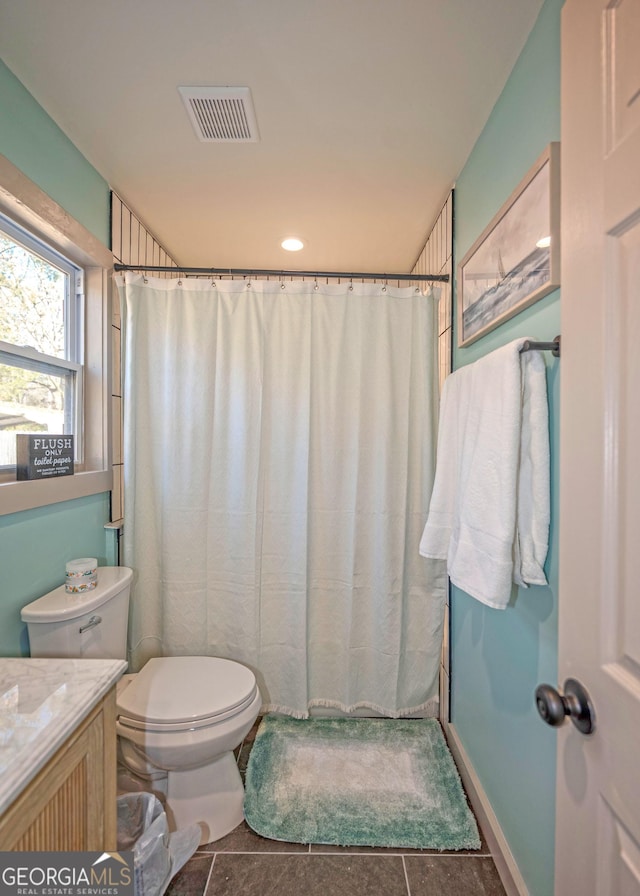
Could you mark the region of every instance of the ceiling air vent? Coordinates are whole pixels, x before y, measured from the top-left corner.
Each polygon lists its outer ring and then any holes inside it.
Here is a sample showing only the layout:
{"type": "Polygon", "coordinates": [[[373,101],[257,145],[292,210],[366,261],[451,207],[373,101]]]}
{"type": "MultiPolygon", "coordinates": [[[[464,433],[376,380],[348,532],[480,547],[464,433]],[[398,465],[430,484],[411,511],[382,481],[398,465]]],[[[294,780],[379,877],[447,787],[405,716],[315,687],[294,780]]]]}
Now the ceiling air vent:
{"type": "Polygon", "coordinates": [[[177,87],[197,136],[201,142],[258,142],[259,136],[249,87],[177,87]]]}

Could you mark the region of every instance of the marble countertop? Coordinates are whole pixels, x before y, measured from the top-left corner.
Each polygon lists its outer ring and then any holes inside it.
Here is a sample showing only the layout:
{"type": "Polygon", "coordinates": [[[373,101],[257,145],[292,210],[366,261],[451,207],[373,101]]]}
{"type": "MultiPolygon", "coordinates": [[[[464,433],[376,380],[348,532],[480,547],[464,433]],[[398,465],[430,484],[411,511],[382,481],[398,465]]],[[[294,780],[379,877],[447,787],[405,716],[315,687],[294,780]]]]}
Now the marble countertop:
{"type": "Polygon", "coordinates": [[[0,658],[0,813],[6,809],[127,669],[123,660],[88,659],[0,658]]]}

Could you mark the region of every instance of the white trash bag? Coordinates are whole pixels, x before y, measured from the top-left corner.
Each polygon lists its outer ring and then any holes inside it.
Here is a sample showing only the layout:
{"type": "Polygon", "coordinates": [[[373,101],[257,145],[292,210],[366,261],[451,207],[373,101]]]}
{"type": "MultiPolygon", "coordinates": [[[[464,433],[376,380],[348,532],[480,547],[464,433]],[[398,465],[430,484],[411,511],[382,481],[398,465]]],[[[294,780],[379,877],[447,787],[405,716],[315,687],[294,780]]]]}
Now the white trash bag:
{"type": "Polygon", "coordinates": [[[134,896],[163,896],[171,880],[195,852],[200,842],[201,830],[197,824],[169,834],[166,814],[159,799],[151,793],[139,792],[122,795],[117,798],[117,832],[118,850],[134,852],[134,896]]]}

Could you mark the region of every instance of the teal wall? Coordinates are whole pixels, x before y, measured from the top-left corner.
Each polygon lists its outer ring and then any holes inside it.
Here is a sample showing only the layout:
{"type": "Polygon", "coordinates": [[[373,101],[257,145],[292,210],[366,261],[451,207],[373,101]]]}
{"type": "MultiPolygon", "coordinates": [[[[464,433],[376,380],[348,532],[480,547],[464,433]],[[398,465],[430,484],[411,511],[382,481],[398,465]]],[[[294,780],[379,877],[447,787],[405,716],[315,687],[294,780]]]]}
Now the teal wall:
{"type": "MultiPolygon", "coordinates": [[[[109,518],[109,494],[105,493],[24,512],[0,517],[0,656],[15,656],[28,654],[26,630],[20,620],[20,607],[64,582],[66,561],[75,557],[93,556],[102,564],[113,562],[112,535],[105,533],[104,526],[109,518]]],[[[107,184],[47,115],[0,60],[0,152],[107,246],[109,237],[109,189],[107,184]]]]}
{"type": "Polygon", "coordinates": [[[68,501],[25,512],[0,516],[0,569],[2,573],[0,597],[0,656],[28,655],[28,642],[26,628],[20,620],[20,610],[26,604],[63,583],[65,578],[65,565],[68,560],[80,557],[96,557],[100,565],[109,565],[108,544],[104,527],[109,515],[109,493],[104,493],[85,498],[68,501]]]}
{"type": "MultiPolygon", "coordinates": [[[[488,608],[454,587],[451,600],[451,720],[488,797],[531,896],[547,896],[553,892],[555,812],[555,731],[541,722],[534,707],[534,691],[539,682],[557,682],[558,514],[558,418],[560,362],[548,354],[547,363],[552,455],[552,526],[546,570],[549,586],[519,589],[511,605],[503,611],[488,608]]],[[[455,251],[459,261],[548,144],[560,138],[560,16],[562,0],[547,0],[525,47],[456,184],[455,251]]],[[[525,334],[547,342],[560,333],[560,290],[556,291],[471,345],[454,351],[454,369],[469,363],[504,344],[525,334]]]]}
{"type": "Polygon", "coordinates": [[[0,152],[100,240],[106,246],[110,246],[109,219],[109,186],[0,59],[0,152]]]}

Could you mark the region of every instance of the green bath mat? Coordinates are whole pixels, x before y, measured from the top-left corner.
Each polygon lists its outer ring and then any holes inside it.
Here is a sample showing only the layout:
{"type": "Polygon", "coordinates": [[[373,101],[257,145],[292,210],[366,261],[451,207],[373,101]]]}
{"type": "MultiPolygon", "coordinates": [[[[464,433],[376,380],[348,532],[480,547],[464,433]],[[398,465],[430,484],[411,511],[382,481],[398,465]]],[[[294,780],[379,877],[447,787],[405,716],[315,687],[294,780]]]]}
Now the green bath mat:
{"type": "Polygon", "coordinates": [[[260,726],[248,762],[245,790],[245,819],[253,830],[264,837],[289,842],[447,850],[480,849],[478,829],[466,801],[458,773],[437,720],[339,719],[299,720],[287,717],[266,716],[260,726]]]}

